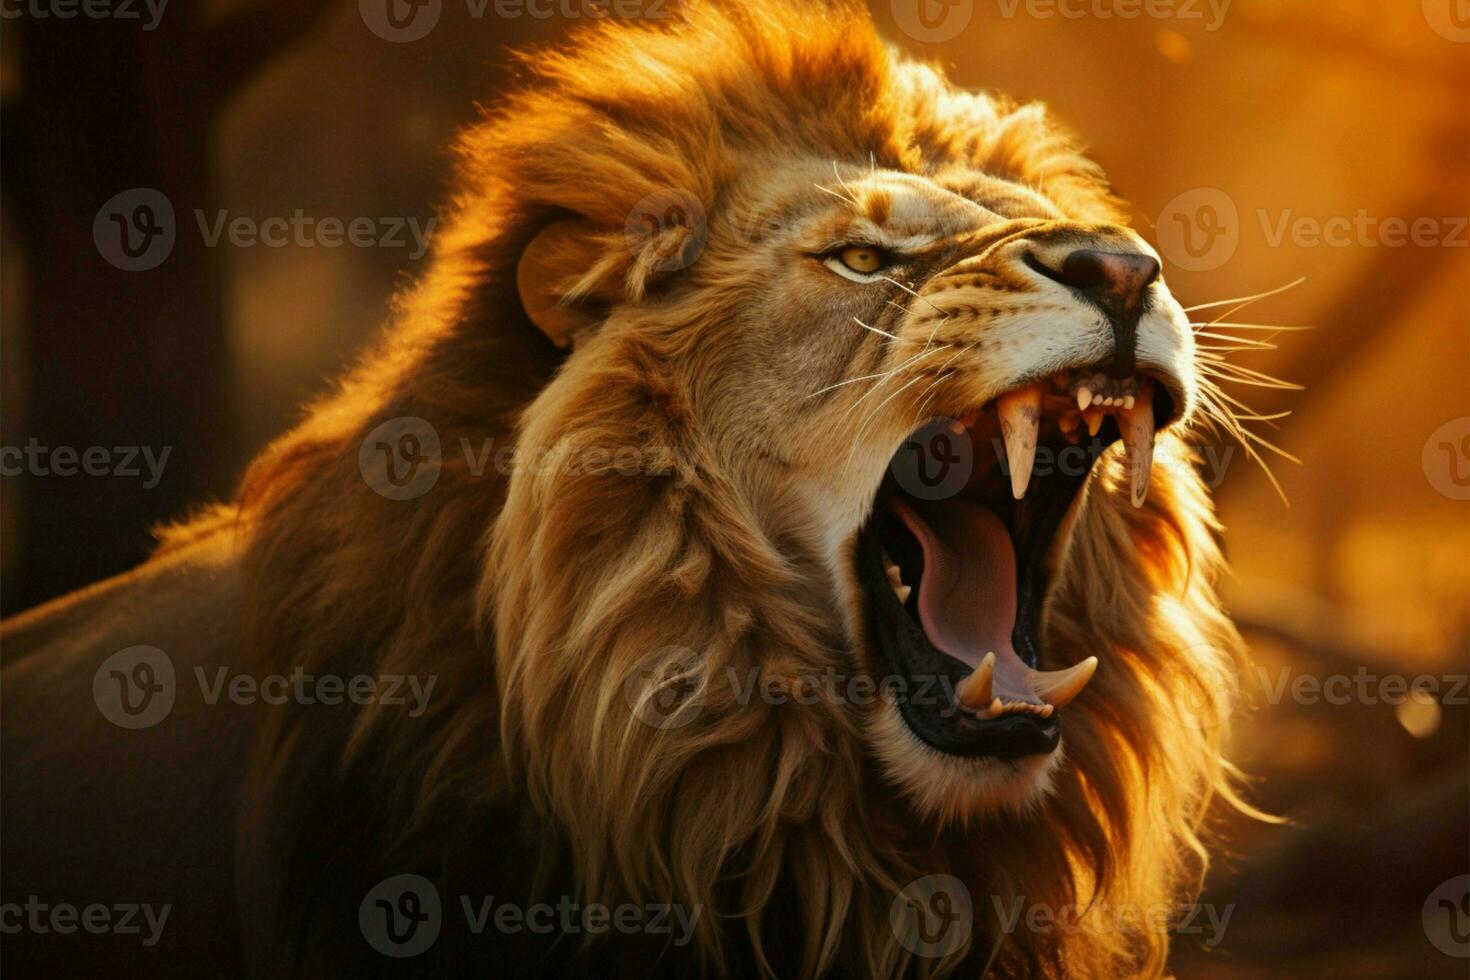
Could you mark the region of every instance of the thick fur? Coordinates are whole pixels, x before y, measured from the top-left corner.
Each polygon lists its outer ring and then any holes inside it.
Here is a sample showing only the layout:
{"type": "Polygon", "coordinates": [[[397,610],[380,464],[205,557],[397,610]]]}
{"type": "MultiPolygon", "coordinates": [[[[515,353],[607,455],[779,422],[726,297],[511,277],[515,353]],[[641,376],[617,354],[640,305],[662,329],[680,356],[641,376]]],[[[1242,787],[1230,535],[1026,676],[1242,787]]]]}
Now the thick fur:
{"type": "MultiPolygon", "coordinates": [[[[173,533],[176,544],[226,524],[244,537],[241,614],[253,670],[435,675],[435,696],[421,719],[383,708],[279,707],[256,745],[239,847],[253,968],[271,977],[415,967],[448,974],[484,962],[555,972],[894,976],[948,972],[1111,977],[1162,973],[1168,936],[1158,927],[1120,931],[1113,911],[1171,906],[1195,893],[1207,860],[1199,829],[1214,798],[1236,802],[1221,749],[1240,647],[1211,587],[1220,565],[1210,504],[1177,436],[1163,434],[1147,505],[1132,509],[1116,451],[1101,460],[1057,550],[1043,637],[1051,667],[1099,654],[1104,666],[1064,719],[1064,754],[1016,771],[942,756],[912,737],[889,704],[779,704],[739,696],[731,677],[782,680],[877,671],[864,641],[849,549],[896,444],[924,418],[980,404],[1019,380],[1098,356],[1109,340],[1099,316],[1018,270],[1018,241],[1046,254],[1087,241],[1141,249],[1097,170],[1037,107],[966,93],[883,46],[857,7],[758,2],[688,7],[670,24],[599,23],[565,47],[526,58],[527,84],[462,138],[460,184],[424,280],[402,293],[386,341],[250,469],[237,505],[173,533]],[[418,961],[382,961],[357,936],[356,903],[380,878],[413,870],[435,879],[449,908],[458,893],[675,903],[704,909],[690,948],[628,938],[525,947],[448,935],[418,961]],[[567,356],[529,324],[515,291],[516,261],[538,230],[570,215],[594,260],[551,286],[596,323],[567,356]],[[907,882],[936,872],[959,875],[974,896],[976,931],[945,959],[914,958],[894,937],[888,912],[907,882]],[[428,421],[443,446],[435,487],[414,500],[387,500],[363,481],[358,449],[377,425],[407,415],[428,421]],[[808,243],[855,224],[913,251],[913,293],[846,282],[812,260],[808,243]],[[679,725],[648,725],[636,710],[657,693],[640,679],[675,660],[687,684],[679,725]],[[1092,908],[1076,928],[1006,932],[995,915],[1020,895],[1028,905],[1092,908]],[[686,208],[648,233],[628,231],[643,200],[674,190],[686,208]],[[478,473],[460,447],[489,441],[492,461],[478,473]],[[894,372],[874,398],[852,380],[894,372]],[[492,451],[513,447],[517,464],[499,473],[492,451]]],[[[1179,306],[1164,292],[1140,327],[1139,359],[1175,376],[1186,425],[1193,407],[1192,348],[1179,306]]]]}

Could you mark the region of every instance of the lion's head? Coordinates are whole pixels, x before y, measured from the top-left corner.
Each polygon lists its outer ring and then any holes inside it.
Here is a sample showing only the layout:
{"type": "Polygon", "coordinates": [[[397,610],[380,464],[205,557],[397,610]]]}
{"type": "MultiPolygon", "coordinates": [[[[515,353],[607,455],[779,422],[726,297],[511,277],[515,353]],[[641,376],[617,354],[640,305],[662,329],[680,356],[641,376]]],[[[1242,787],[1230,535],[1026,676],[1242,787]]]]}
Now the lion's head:
{"type": "Polygon", "coordinates": [[[961,91],[881,44],[862,12],[764,2],[688,8],[670,25],[599,24],[565,48],[526,59],[531,80],[462,139],[464,183],[426,279],[401,299],[400,324],[339,394],[259,461],[246,484],[260,655],[341,665],[368,654],[399,670],[439,671],[447,695],[418,729],[364,712],[330,751],[301,731],[315,721],[289,708],[263,752],[263,770],[278,790],[328,771],[351,793],[335,752],[388,788],[395,845],[447,798],[528,802],[531,850],[565,859],[579,894],[702,905],[697,950],[714,967],[737,945],[785,973],[943,971],[965,959],[1074,975],[1161,971],[1167,937],[1099,915],[1045,933],[1009,932],[996,914],[1015,897],[1050,907],[1170,904],[1197,884],[1205,857],[1196,830],[1213,795],[1232,797],[1219,748],[1239,644],[1211,589],[1219,561],[1209,503],[1181,440],[1199,401],[1192,332],[1147,243],[1127,227],[1099,172],[1037,107],[961,91]],[[413,501],[385,500],[361,485],[359,448],[367,434],[400,415],[427,420],[443,446],[435,488],[413,501]],[[960,876],[974,896],[976,932],[935,960],[914,957],[889,922],[905,884],[935,872],[960,876]],[[516,463],[497,475],[455,455],[489,436],[514,444],[516,463]]]}

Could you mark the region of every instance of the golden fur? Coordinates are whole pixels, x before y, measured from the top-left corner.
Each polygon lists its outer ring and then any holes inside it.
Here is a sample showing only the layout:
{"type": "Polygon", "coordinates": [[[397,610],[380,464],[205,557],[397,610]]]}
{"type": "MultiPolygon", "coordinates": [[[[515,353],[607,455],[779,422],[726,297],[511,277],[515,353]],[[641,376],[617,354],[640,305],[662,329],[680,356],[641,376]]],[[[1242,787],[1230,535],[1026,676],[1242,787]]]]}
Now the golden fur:
{"type": "MultiPolygon", "coordinates": [[[[883,705],[766,703],[736,696],[730,676],[784,679],[875,669],[863,644],[847,550],[895,444],[922,418],[993,398],[1043,328],[1097,340],[1006,278],[1007,241],[1134,241],[1099,173],[1039,107],[956,91],[935,70],[892,53],[855,7],[761,1],[686,8],[671,24],[603,23],[525,60],[526,84],[462,138],[460,184],[424,279],[401,295],[388,337],[306,420],[257,459],[227,520],[248,533],[243,577],[249,649],[258,669],[437,674],[439,693],[422,720],[364,707],[352,718],[283,706],[259,744],[241,843],[262,937],[259,969],[313,975],[334,962],[319,870],[355,897],[377,878],[411,867],[453,868],[491,848],[520,854],[545,881],[564,871],[585,900],[675,901],[709,910],[698,922],[697,961],[714,974],[743,958],[793,976],[945,974],[966,960],[1005,975],[1155,976],[1165,969],[1168,937],[1158,929],[1118,932],[1106,913],[1083,916],[1080,929],[1002,934],[991,897],[1053,907],[1144,908],[1190,900],[1207,864],[1199,829],[1214,798],[1236,802],[1221,749],[1240,645],[1211,588],[1220,566],[1211,507],[1177,436],[1163,434],[1147,505],[1130,508],[1116,452],[1103,458],[1059,550],[1043,631],[1052,667],[1098,653],[1104,668],[1065,717],[1065,751],[1017,775],[941,757],[916,741],[883,705]],[[971,248],[975,260],[901,312],[868,307],[822,270],[793,271],[784,242],[865,221],[892,235],[927,229],[923,247],[971,248]],[[598,322],[565,357],[532,328],[516,298],[515,261],[541,227],[574,216],[593,261],[554,285],[562,303],[598,322]],[[889,906],[908,881],[936,872],[959,875],[975,895],[976,933],[942,961],[911,957],[889,929],[889,906]],[[407,502],[374,494],[359,470],[359,446],[373,428],[401,415],[428,420],[444,448],[434,489],[407,502]],[[985,337],[974,368],[944,378],[934,357],[920,383],[863,400],[866,385],[840,383],[887,370],[935,344],[985,337]],[[638,720],[639,678],[667,658],[685,658],[692,719],[666,728],[638,720]],[[316,831],[333,805],[352,808],[364,849],[329,861],[316,831]],[[683,211],[644,234],[627,230],[642,200],[673,190],[704,212],[703,229],[683,211]],[[459,446],[489,440],[552,464],[475,473],[459,446]],[[492,840],[457,817],[480,806],[518,815],[492,840]],[[894,345],[853,325],[883,316],[894,345]],[[598,454],[634,449],[634,474],[598,454]],[[772,922],[777,900],[796,910],[795,925],[772,922]]],[[[1192,351],[1173,306],[1151,327],[1157,362],[1178,374],[1189,402],[1192,351]]]]}

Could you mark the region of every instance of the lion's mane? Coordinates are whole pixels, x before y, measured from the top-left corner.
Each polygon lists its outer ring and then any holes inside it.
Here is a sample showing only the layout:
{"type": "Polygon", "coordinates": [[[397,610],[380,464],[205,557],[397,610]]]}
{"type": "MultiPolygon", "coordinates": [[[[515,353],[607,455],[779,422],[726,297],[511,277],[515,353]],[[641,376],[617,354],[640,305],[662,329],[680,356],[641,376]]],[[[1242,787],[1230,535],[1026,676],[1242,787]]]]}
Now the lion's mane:
{"type": "MultiPolygon", "coordinates": [[[[524,57],[525,84],[461,138],[458,185],[424,277],[401,293],[385,341],[249,469],[234,517],[244,531],[248,645],[259,670],[436,675],[429,711],[415,720],[376,706],[330,711],[283,705],[259,742],[238,858],[261,971],[312,976],[336,963],[355,934],[356,901],[385,875],[418,870],[446,893],[569,891],[583,901],[675,902],[704,908],[693,949],[710,972],[772,969],[784,975],[942,973],[967,956],[1007,974],[1152,975],[1164,970],[1168,937],[1158,928],[1118,929],[1119,915],[1092,914],[1063,929],[1006,931],[996,914],[1021,896],[1027,906],[1138,909],[1169,906],[1195,893],[1207,862],[1200,829],[1213,798],[1236,801],[1221,750],[1240,646],[1211,586],[1220,564],[1211,506],[1179,445],[1164,440],[1148,505],[1135,512],[1120,493],[1091,494],[1049,606],[1047,644],[1101,655],[1107,667],[1066,717],[1066,759],[1042,805],[973,822],[921,822],[879,774],[848,706],[761,703],[733,697],[724,668],[781,678],[843,666],[847,642],[802,600],[804,569],[763,536],[664,364],[691,341],[677,330],[626,331],[599,345],[599,357],[568,362],[528,323],[515,294],[515,261],[535,232],[554,218],[576,213],[602,231],[603,252],[573,291],[633,303],[660,288],[690,232],[672,227],[634,247],[624,224],[642,198],[675,187],[714,213],[729,178],[763,150],[806,152],[919,172],[954,161],[1030,185],[1078,219],[1119,220],[1099,173],[1037,107],[954,91],[936,72],[890,52],[857,7],[761,1],[689,8],[668,23],[599,22],[563,47],[524,57]],[[974,897],[976,927],[969,943],[942,961],[910,957],[889,928],[890,906],[907,881],[943,871],[962,878],[974,897]],[[399,416],[427,420],[443,446],[433,490],[412,500],[388,500],[364,482],[358,448],[374,427],[399,416]],[[687,724],[658,728],[635,720],[627,681],[670,650],[690,651],[699,711],[687,724]],[[649,447],[656,461],[637,477],[585,466],[473,472],[461,447],[486,445],[519,455],[611,446],[649,447]]],[[[596,954],[623,970],[657,959],[661,951],[619,939],[596,954]]],[[[1105,486],[1121,477],[1110,455],[1099,478],[1105,486]]]]}

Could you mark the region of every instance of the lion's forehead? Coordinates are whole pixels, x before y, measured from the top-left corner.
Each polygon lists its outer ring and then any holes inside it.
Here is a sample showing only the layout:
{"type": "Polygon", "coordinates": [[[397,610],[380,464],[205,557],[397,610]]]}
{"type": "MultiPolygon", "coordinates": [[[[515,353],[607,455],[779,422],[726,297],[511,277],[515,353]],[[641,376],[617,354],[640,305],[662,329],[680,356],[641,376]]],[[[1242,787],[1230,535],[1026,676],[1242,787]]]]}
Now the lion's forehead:
{"type": "Polygon", "coordinates": [[[900,252],[913,253],[1016,217],[1059,217],[1059,209],[1035,192],[1019,184],[968,170],[925,175],[833,162],[802,161],[780,178],[757,181],[757,190],[742,197],[747,203],[731,208],[729,225],[738,230],[794,235],[803,247],[816,248],[844,240],[869,242],[900,252]]]}

